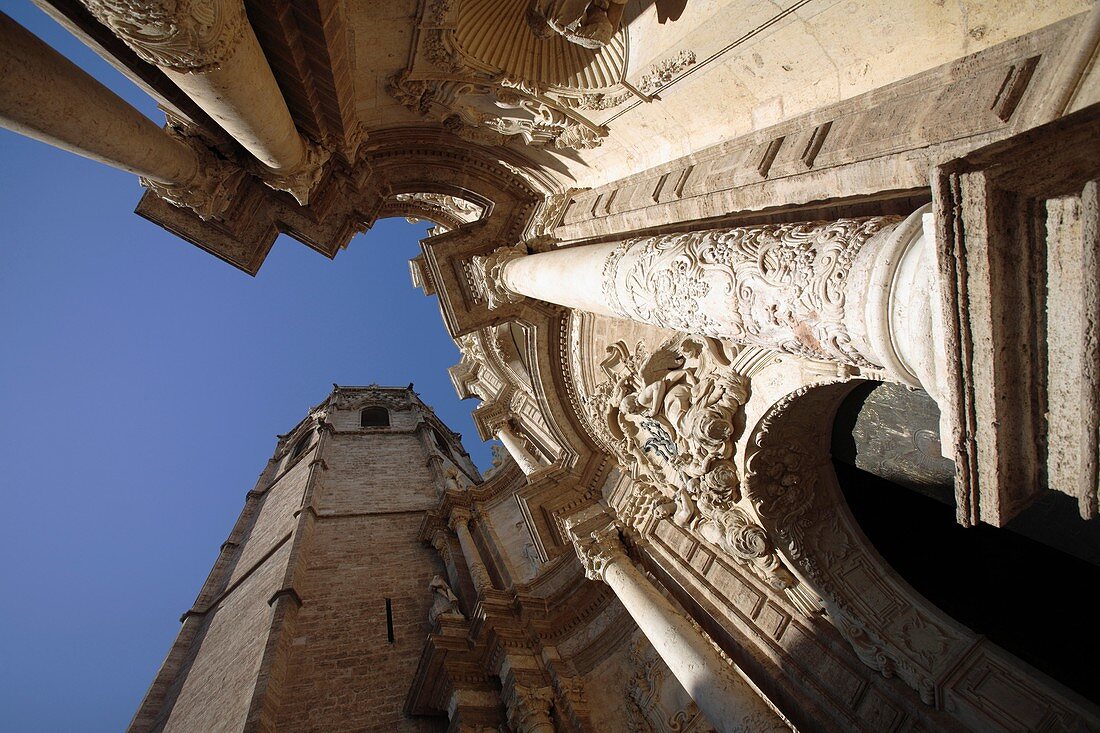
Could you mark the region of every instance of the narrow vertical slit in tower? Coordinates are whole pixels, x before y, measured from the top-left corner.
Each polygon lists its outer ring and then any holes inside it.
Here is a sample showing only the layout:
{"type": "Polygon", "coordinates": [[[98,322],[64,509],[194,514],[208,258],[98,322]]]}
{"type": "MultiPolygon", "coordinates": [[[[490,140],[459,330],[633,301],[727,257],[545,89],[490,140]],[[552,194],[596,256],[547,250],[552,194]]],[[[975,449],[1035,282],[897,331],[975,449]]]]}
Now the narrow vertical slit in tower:
{"type": "Polygon", "coordinates": [[[392,610],[392,602],[390,598],[385,598],[386,610],[386,617],[388,642],[392,644],[395,642],[392,610]]]}

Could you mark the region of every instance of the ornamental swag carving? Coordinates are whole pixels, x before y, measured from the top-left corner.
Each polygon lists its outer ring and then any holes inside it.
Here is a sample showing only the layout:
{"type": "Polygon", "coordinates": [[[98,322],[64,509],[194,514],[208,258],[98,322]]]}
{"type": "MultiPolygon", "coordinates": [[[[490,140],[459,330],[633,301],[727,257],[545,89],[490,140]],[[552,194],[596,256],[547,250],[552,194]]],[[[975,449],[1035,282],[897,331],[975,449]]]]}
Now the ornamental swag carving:
{"type": "Polygon", "coordinates": [[[682,335],[668,341],[647,357],[640,345],[633,354],[622,341],[611,346],[602,367],[610,378],[596,388],[585,405],[589,418],[601,439],[632,477],[639,500],[630,504],[635,521],[646,519],[640,509],[675,522],[722,549],[734,559],[749,568],[776,589],[787,589],[795,580],[782,565],[765,532],[738,503],[741,499],[740,481],[734,461],[734,442],[744,429],[743,406],[749,395],[749,380],[733,370],[729,347],[716,339],[682,335]]]}

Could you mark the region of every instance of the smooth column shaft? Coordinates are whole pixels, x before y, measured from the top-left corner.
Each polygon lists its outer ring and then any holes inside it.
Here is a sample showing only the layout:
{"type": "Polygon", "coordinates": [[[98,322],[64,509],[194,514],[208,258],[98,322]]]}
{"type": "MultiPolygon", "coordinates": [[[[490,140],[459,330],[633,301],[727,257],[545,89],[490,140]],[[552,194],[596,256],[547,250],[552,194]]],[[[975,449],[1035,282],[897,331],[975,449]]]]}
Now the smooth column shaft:
{"type": "Polygon", "coordinates": [[[780,731],[789,730],[746,682],[735,676],[717,650],[672,605],[625,556],[620,554],[607,565],[603,577],[676,678],[714,726],[723,733],[769,730],[780,731]]]}
{"type": "Polygon", "coordinates": [[[198,176],[200,164],[197,154],[186,145],[172,138],[152,121],[6,15],[0,12],[0,125],[40,141],[157,182],[173,185],[185,184],[198,176]]]}
{"type": "Polygon", "coordinates": [[[508,425],[504,424],[498,430],[497,437],[508,451],[525,475],[529,475],[540,469],[539,461],[530,454],[523,442],[512,430],[508,425]]]}
{"type": "Polygon", "coordinates": [[[183,73],[162,67],[166,75],[229,134],[264,165],[279,172],[295,170],[304,164],[306,159],[305,145],[293,122],[289,110],[251,27],[246,25],[238,47],[216,70],[203,73],[183,73]]]}

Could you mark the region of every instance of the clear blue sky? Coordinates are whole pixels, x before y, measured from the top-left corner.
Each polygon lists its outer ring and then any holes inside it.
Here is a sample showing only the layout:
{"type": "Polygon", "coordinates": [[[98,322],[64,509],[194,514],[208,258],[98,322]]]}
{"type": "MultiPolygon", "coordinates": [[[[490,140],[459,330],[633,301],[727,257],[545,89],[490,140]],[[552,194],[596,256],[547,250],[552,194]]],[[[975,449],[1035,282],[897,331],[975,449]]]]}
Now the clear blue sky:
{"type": "MultiPolygon", "coordinates": [[[[0,129],[0,466],[5,525],[0,538],[0,731],[68,733],[117,732],[126,726],[178,630],[178,617],[192,602],[257,477],[273,450],[276,434],[287,431],[336,384],[412,383],[446,423],[464,435],[466,447],[483,468],[490,459],[468,416],[475,404],[458,402],[445,370],[460,358],[444,329],[436,300],[411,287],[407,265],[427,227],[384,220],[331,261],[286,237],[280,238],[256,279],[248,276],[131,213],[142,192],[136,178],[0,129]]],[[[163,121],[148,98],[28,2],[0,1],[0,8],[159,122],[163,121]]]]}

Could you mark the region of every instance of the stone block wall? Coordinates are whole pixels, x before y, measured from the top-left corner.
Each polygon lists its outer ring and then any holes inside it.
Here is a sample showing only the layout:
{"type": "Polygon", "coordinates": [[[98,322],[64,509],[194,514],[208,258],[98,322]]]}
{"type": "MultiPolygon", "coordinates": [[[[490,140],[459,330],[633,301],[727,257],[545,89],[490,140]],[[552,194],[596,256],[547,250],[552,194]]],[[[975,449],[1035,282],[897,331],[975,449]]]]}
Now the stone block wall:
{"type": "Polygon", "coordinates": [[[409,718],[402,710],[428,631],[427,614],[433,598],[428,586],[432,576],[444,570],[436,552],[417,538],[426,511],[436,505],[443,488],[428,456],[437,454],[433,439],[423,440],[417,425],[434,417],[410,389],[369,387],[339,389],[281,440],[275,455],[254,490],[149,694],[131,725],[130,731],[225,732],[269,730],[304,731],[432,731],[446,729],[445,718],[409,718]],[[360,409],[373,404],[387,406],[391,417],[390,427],[360,428],[360,409]],[[293,455],[308,435],[307,449],[293,455]],[[392,642],[386,601],[392,615],[392,642]]]}

